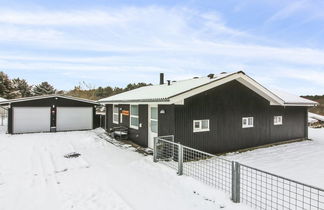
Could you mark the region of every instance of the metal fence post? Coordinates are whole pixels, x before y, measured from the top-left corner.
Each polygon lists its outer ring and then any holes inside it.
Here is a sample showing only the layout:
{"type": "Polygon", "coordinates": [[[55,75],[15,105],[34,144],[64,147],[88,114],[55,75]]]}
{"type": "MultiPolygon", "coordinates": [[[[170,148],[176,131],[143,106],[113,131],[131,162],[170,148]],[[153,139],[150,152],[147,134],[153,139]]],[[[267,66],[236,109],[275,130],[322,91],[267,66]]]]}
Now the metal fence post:
{"type": "Polygon", "coordinates": [[[153,152],[153,162],[158,162],[157,157],[158,153],[157,149],[158,137],[154,137],[154,141],[153,152]]]}
{"type": "Polygon", "coordinates": [[[176,174],[180,175],[183,175],[183,146],[180,144],[178,144],[178,173],[176,174]]]}
{"type": "Polygon", "coordinates": [[[232,201],[235,203],[239,203],[240,201],[240,164],[238,162],[232,161],[232,201]]]}

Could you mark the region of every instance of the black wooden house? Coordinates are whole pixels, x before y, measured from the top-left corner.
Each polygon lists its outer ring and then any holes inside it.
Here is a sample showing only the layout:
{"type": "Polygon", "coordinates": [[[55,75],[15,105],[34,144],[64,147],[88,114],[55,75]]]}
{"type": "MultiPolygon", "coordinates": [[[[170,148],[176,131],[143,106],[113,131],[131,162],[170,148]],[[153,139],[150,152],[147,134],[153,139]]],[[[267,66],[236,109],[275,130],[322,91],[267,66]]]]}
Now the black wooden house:
{"type": "Polygon", "coordinates": [[[282,92],[274,92],[264,87],[241,71],[233,73],[222,73],[218,75],[211,74],[206,77],[202,77],[164,83],[162,74],[160,80],[160,85],[147,86],[99,100],[99,102],[106,105],[106,130],[122,125],[129,127],[129,139],[144,147],[153,147],[154,137],[168,135],[174,135],[175,141],[187,146],[215,154],[290,140],[308,139],[307,119],[308,107],[315,106],[315,102],[282,92]]]}

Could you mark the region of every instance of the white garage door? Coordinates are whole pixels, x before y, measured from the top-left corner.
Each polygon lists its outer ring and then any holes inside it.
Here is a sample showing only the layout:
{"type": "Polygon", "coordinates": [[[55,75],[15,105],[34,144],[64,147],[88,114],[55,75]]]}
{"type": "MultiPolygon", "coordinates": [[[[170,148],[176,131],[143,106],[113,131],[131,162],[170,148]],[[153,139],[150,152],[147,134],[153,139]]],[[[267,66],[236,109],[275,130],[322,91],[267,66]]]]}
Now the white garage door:
{"type": "Polygon", "coordinates": [[[40,132],[49,132],[50,130],[50,107],[14,107],[13,110],[13,133],[21,133],[40,132]]]}
{"type": "Polygon", "coordinates": [[[59,131],[82,130],[91,129],[93,128],[93,108],[91,107],[57,107],[57,113],[56,130],[59,131]]]}

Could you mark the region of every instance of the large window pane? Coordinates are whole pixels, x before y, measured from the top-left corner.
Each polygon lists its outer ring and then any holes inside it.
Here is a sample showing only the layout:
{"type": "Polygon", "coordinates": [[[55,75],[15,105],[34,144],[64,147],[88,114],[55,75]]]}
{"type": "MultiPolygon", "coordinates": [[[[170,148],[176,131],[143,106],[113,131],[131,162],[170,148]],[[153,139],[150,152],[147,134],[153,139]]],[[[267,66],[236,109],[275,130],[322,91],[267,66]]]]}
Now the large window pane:
{"type": "Polygon", "coordinates": [[[202,127],[200,128],[205,129],[209,129],[209,120],[202,120],[202,127]]]}
{"type": "Polygon", "coordinates": [[[118,115],[113,114],[115,115],[113,115],[113,120],[114,122],[118,122],[118,115]]]}
{"type": "Polygon", "coordinates": [[[138,116],[138,105],[131,105],[131,115],[135,115],[138,116]]]}
{"type": "Polygon", "coordinates": [[[131,126],[133,126],[138,127],[139,123],[139,121],[137,117],[131,117],[130,122],[131,122],[131,126]]]}

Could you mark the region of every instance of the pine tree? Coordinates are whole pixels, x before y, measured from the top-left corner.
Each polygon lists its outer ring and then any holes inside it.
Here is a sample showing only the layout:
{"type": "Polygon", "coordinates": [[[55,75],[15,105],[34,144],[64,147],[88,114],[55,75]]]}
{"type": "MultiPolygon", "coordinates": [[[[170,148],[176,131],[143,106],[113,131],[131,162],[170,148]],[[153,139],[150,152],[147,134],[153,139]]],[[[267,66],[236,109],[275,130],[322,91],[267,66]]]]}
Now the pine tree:
{"type": "Polygon", "coordinates": [[[13,93],[13,88],[11,80],[8,77],[5,73],[1,71],[0,74],[0,97],[6,98],[7,99],[11,99],[15,97],[15,95],[13,93]]]}
{"type": "Polygon", "coordinates": [[[45,95],[54,94],[56,90],[55,91],[54,87],[47,82],[42,82],[41,84],[37,85],[34,86],[32,90],[33,94],[34,95],[38,96],[39,95],[45,95]]]}
{"type": "Polygon", "coordinates": [[[32,86],[29,85],[25,79],[15,78],[17,79],[13,79],[12,81],[14,92],[16,98],[21,97],[27,97],[32,96],[32,86]]]}

